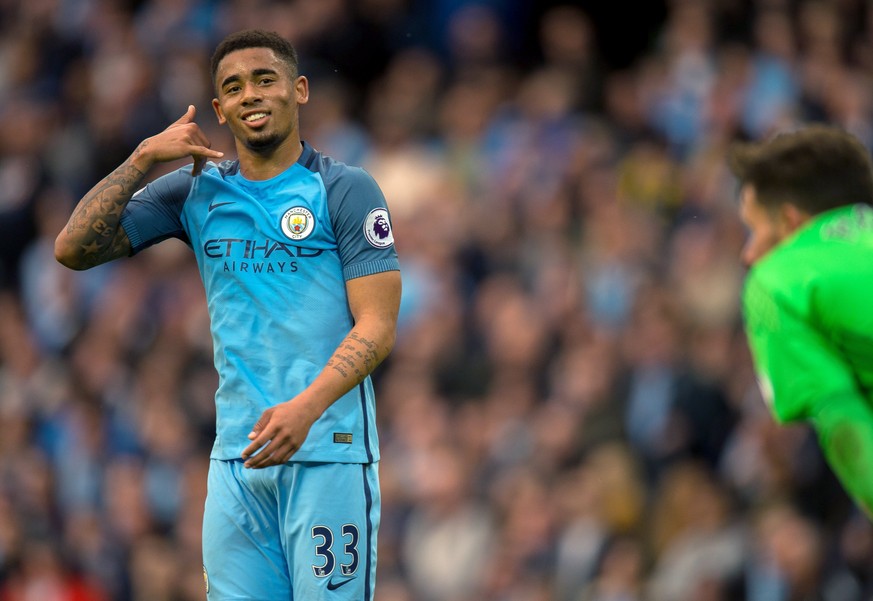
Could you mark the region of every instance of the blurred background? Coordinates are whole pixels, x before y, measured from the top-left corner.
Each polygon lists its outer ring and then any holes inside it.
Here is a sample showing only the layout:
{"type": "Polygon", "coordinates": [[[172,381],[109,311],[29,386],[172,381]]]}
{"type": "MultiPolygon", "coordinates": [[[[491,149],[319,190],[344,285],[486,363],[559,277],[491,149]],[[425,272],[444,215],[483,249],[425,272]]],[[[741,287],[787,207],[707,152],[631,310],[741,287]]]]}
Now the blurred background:
{"type": "Polygon", "coordinates": [[[301,111],[303,137],[321,151],[370,170],[390,200],[405,292],[397,347],[377,374],[383,508],[376,598],[380,601],[863,601],[873,599],[873,529],[842,493],[806,426],[776,427],[757,391],[737,308],[744,271],[737,258],[746,234],[736,216],[736,185],[723,163],[727,144],[815,120],[842,125],[873,146],[873,3],[863,0],[691,0],[565,3],[539,0],[0,0],[0,601],[189,601],[205,599],[201,574],[200,529],[217,385],[202,288],[191,252],[173,240],[131,259],[77,274],[54,263],[53,242],[77,200],[147,137],[158,132],[193,104],[214,147],[233,154],[231,139],[214,123],[208,65],[213,47],[226,33],[251,26],[278,31],[296,44],[311,82],[311,102],[301,111]]]}

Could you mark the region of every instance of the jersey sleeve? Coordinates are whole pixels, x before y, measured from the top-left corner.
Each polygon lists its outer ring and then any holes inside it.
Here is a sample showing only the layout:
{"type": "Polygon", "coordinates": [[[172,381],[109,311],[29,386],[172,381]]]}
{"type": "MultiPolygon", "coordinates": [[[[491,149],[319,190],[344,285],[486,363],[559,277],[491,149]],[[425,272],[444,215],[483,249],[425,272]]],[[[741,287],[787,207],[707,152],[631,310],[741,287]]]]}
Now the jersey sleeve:
{"type": "Polygon", "coordinates": [[[135,193],[122,214],[120,221],[130,241],[132,255],[154,244],[171,237],[178,238],[187,243],[188,237],[181,220],[182,209],[191,189],[193,181],[189,166],[167,174],[155,180],[135,193]]]}
{"type": "Polygon", "coordinates": [[[363,169],[349,166],[342,175],[327,185],[329,210],[343,267],[343,276],[347,280],[385,271],[398,270],[399,264],[394,244],[394,238],[390,215],[384,195],[375,180],[363,169]]]}
{"type": "Polygon", "coordinates": [[[776,419],[781,423],[810,418],[825,405],[835,400],[849,396],[864,399],[856,384],[851,367],[832,344],[803,315],[800,309],[802,303],[792,301],[791,294],[803,295],[804,291],[795,289],[784,292],[769,289],[753,270],[746,285],[743,297],[745,328],[761,390],[776,419]]]}

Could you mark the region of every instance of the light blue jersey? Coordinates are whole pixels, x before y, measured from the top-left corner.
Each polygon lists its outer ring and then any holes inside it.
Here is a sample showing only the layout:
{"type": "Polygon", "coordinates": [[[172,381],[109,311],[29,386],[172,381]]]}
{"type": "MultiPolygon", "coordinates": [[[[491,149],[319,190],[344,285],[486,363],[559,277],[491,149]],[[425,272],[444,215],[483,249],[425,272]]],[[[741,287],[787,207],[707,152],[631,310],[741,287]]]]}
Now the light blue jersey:
{"type": "MultiPolygon", "coordinates": [[[[364,170],[333,161],[304,143],[301,158],[282,174],[265,181],[249,181],[240,174],[238,162],[208,163],[199,177],[192,177],[190,165],[161,177],[133,196],[121,219],[134,253],[168,237],[176,237],[189,244],[195,253],[207,297],[219,384],[216,394],[217,434],[211,456],[215,459],[238,459],[249,442],[247,436],[264,410],[292,398],[313,381],[353,326],[345,289],[346,280],[399,268],[386,202],[377,184],[364,170]]],[[[303,446],[292,457],[292,461],[370,463],[379,460],[373,387],[369,377],[337,401],[313,425],[303,446]]]]}

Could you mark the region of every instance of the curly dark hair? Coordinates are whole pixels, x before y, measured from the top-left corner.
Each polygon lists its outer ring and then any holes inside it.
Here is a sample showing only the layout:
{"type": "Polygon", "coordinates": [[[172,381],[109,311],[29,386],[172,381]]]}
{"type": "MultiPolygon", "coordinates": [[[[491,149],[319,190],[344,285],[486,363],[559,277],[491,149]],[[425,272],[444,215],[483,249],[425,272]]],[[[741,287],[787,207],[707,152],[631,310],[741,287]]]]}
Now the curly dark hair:
{"type": "Polygon", "coordinates": [[[282,61],[287,64],[293,77],[297,77],[299,65],[298,53],[290,42],[276,33],[257,29],[247,29],[230,34],[219,43],[214,52],[211,61],[211,74],[214,85],[219,64],[226,55],[237,50],[252,48],[267,48],[273,50],[282,61]]]}
{"type": "Polygon", "coordinates": [[[736,143],[728,152],[728,162],[732,171],[742,183],[754,186],[757,200],[765,207],[774,208],[783,203],[788,202],[813,215],[836,207],[858,203],[873,204],[873,165],[867,148],[853,135],[837,127],[815,124],[785,133],[781,133],[766,141],[754,143],[736,143]]]}

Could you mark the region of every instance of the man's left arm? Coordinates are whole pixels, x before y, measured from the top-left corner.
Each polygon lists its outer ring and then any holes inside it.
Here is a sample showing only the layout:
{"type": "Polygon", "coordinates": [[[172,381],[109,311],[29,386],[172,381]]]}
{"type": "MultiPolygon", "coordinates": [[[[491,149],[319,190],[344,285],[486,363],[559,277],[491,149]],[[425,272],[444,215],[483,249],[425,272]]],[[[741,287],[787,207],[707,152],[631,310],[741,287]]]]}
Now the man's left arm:
{"type": "Polygon", "coordinates": [[[312,425],[330,405],[362,381],[387,357],[394,345],[401,293],[401,278],[399,270],[391,270],[348,280],[346,284],[349,306],[354,319],[354,326],[333,354],[322,371],[308,387],[291,400],[265,410],[249,435],[251,442],[242,454],[247,468],[262,468],[285,463],[302,445],[312,425]]]}
{"type": "Polygon", "coordinates": [[[746,330],[764,398],[770,404],[775,418],[782,423],[807,419],[813,426],[826,459],[845,489],[869,517],[873,518],[873,408],[858,387],[856,378],[848,362],[820,332],[789,303],[784,295],[757,287],[760,283],[753,280],[745,295],[746,330]]]}

